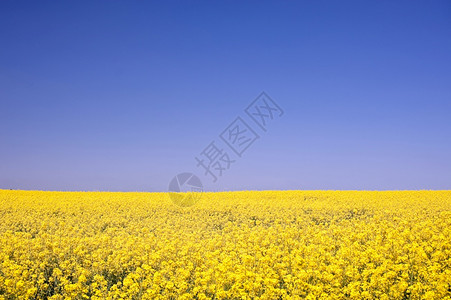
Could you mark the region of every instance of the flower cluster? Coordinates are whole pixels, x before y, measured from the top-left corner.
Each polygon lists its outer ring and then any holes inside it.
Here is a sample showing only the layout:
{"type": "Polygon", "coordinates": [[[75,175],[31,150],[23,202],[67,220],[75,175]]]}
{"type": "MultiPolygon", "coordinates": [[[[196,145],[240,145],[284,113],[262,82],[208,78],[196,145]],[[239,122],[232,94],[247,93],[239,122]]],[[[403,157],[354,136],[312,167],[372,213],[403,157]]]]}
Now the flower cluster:
{"type": "Polygon", "coordinates": [[[0,299],[367,299],[451,299],[451,191],[362,192],[358,191],[281,191],[204,193],[196,205],[187,208],[174,205],[166,193],[49,192],[0,190],[0,299]]]}

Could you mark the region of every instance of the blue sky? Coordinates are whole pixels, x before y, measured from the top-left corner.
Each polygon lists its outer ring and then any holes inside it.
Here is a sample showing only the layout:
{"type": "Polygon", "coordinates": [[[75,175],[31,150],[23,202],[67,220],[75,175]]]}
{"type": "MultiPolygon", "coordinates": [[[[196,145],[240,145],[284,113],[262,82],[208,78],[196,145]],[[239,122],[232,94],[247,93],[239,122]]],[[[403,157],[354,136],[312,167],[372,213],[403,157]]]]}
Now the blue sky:
{"type": "Polygon", "coordinates": [[[451,3],[447,1],[173,1],[149,2],[127,1],[1,1],[0,9],[0,188],[54,190],[166,191],[170,180],[178,173],[194,172],[207,190],[293,189],[344,189],[375,190],[398,189],[451,189],[451,3]],[[239,115],[261,136],[241,157],[235,157],[218,136],[239,115]],[[264,133],[243,111],[263,90],[284,110],[283,117],[273,119],[264,133]],[[213,141],[236,161],[215,182],[198,166],[195,159],[213,141]]]}

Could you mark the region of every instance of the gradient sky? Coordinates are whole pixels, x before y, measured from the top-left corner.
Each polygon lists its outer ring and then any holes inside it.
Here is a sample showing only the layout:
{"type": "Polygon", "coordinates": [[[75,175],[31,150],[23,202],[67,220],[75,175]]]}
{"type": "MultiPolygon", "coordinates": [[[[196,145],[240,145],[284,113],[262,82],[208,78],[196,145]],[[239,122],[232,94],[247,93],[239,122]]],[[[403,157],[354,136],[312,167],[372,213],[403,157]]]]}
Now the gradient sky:
{"type": "Polygon", "coordinates": [[[198,175],[207,190],[293,189],[451,189],[451,1],[178,1],[143,2],[137,1],[0,1],[0,189],[140,191],[166,191],[170,180],[180,172],[192,172],[198,175]],[[285,112],[281,118],[273,120],[266,133],[256,130],[260,137],[215,183],[196,164],[195,157],[214,140],[220,145],[218,135],[238,116],[245,116],[244,110],[264,90],[285,112]]]}

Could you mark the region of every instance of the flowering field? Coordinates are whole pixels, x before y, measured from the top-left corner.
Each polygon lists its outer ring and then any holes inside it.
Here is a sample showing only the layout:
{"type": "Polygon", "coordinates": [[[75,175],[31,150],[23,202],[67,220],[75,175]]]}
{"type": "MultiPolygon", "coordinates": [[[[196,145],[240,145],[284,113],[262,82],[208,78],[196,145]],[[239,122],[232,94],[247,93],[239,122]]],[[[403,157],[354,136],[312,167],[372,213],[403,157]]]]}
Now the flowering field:
{"type": "Polygon", "coordinates": [[[187,208],[174,205],[166,193],[47,192],[0,190],[0,299],[232,299],[451,299],[451,191],[362,192],[344,191],[297,191],[205,193],[196,205],[187,208]]]}

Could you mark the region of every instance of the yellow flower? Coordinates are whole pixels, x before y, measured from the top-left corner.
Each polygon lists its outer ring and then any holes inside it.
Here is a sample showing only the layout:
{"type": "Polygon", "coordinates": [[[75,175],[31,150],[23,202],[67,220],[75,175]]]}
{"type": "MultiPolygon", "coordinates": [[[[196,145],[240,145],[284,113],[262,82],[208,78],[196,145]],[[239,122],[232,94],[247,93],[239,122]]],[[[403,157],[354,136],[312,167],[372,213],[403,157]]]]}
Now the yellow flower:
{"type": "Polygon", "coordinates": [[[446,299],[451,297],[449,284],[451,277],[449,258],[451,246],[451,191],[362,192],[350,191],[284,191],[204,193],[194,206],[186,207],[175,206],[166,193],[90,193],[18,191],[0,190],[0,299],[213,299],[446,299]]]}

